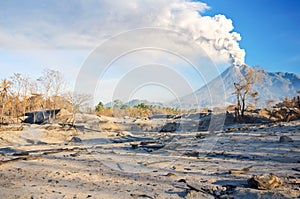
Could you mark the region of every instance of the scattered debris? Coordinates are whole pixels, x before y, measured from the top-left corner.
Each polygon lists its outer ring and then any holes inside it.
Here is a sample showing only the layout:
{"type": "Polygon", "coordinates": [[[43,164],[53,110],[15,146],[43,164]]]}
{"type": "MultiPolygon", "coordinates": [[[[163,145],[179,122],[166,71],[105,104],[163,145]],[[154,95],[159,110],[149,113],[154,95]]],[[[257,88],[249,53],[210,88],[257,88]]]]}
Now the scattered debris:
{"type": "Polygon", "coordinates": [[[116,136],[124,137],[129,136],[133,136],[131,132],[125,131],[121,131],[117,132],[116,136]]]}
{"type": "Polygon", "coordinates": [[[12,148],[8,147],[4,147],[6,148],[0,148],[0,154],[4,154],[17,152],[16,151],[16,150],[12,148]]]}
{"type": "Polygon", "coordinates": [[[240,175],[238,174],[243,174],[247,172],[249,172],[252,167],[253,166],[249,166],[249,167],[244,168],[240,170],[231,170],[230,169],[229,174],[240,175]]]}
{"type": "Polygon", "coordinates": [[[291,169],[299,172],[300,172],[300,167],[295,167],[297,168],[293,168],[291,169]]]}
{"type": "Polygon", "coordinates": [[[81,155],[77,152],[75,153],[70,154],[71,157],[76,157],[81,155]]]}
{"type": "Polygon", "coordinates": [[[130,194],[131,197],[136,198],[147,198],[154,199],[154,198],[148,195],[144,194],[130,194]]]}
{"type": "Polygon", "coordinates": [[[158,141],[152,140],[154,141],[143,141],[138,144],[134,143],[131,144],[132,149],[136,149],[140,148],[147,149],[152,149],[157,150],[162,148],[166,145],[158,141]]]}
{"type": "Polygon", "coordinates": [[[201,134],[203,133],[199,133],[195,135],[195,138],[200,139],[205,139],[206,138],[205,135],[201,134]]]}
{"type": "Polygon", "coordinates": [[[29,154],[29,152],[27,151],[19,151],[12,154],[14,156],[28,156],[29,154]]]}
{"type": "Polygon", "coordinates": [[[197,151],[190,151],[183,153],[184,156],[193,157],[199,157],[199,154],[201,154],[197,151]]]}
{"type": "Polygon", "coordinates": [[[293,142],[293,139],[288,136],[283,135],[285,136],[280,136],[279,142],[282,143],[289,142],[293,142]]]}
{"type": "Polygon", "coordinates": [[[123,143],[130,142],[145,141],[151,141],[155,140],[153,138],[143,137],[133,136],[129,136],[123,137],[117,136],[117,137],[111,140],[114,143],[123,143]]]}
{"type": "Polygon", "coordinates": [[[177,181],[180,182],[185,183],[187,187],[191,190],[198,192],[203,192],[203,191],[200,186],[199,188],[197,185],[192,185],[189,183],[184,179],[181,179],[177,181]]]}
{"type": "MultiPolygon", "coordinates": [[[[66,178],[74,183],[74,187],[94,187],[90,191],[76,196],[81,198],[94,197],[99,193],[108,189],[112,191],[109,195],[117,193],[119,198],[201,198],[273,198],[277,196],[284,198],[299,198],[299,171],[298,144],[299,121],[289,123],[255,124],[239,124],[225,125],[223,130],[213,134],[208,131],[202,132],[197,132],[197,125],[202,121],[198,119],[190,121],[181,116],[180,121],[168,118],[163,121],[156,119],[145,121],[144,130],[130,131],[131,125],[143,124],[139,119],[135,124],[132,118],[126,120],[122,119],[105,118],[108,121],[95,121],[95,127],[93,122],[84,118],[75,124],[83,125],[86,134],[67,132],[57,124],[31,125],[32,129],[39,128],[31,134],[19,132],[1,132],[0,141],[3,145],[0,149],[1,187],[7,187],[5,191],[10,195],[11,187],[10,182],[15,183],[17,188],[23,186],[23,179],[27,180],[25,187],[27,192],[29,186],[36,187],[28,192],[34,192],[42,178],[46,183],[49,178],[53,189],[64,186],[66,178]],[[181,125],[179,130],[175,133],[169,132],[157,132],[167,122],[181,125]],[[199,150],[216,135],[221,137],[211,150],[207,151],[199,150]],[[37,162],[43,165],[57,163],[61,168],[58,176],[56,165],[53,170],[47,169],[39,170],[37,162]],[[285,178],[271,177],[264,179],[260,176],[271,170],[277,174],[284,174],[285,178]],[[294,144],[285,143],[279,144],[281,134],[293,139],[294,144]],[[260,170],[260,175],[248,180],[249,185],[256,189],[248,189],[246,174],[250,178],[254,170],[260,170]],[[15,166],[22,167],[23,172],[18,176],[10,164],[19,161],[15,166]],[[284,185],[284,187],[270,191],[261,191],[284,185]],[[98,130],[100,124],[107,124],[106,128],[98,130]],[[79,162],[78,167],[74,168],[68,166],[79,162]],[[188,131],[182,130],[191,128],[196,131],[188,131]],[[82,182],[81,176],[89,180],[82,182]],[[99,178],[103,178],[102,183],[99,184],[99,178]],[[273,148],[279,149],[272,153],[273,148]],[[247,166],[246,162],[252,162],[247,166]],[[30,168],[35,164],[36,168],[30,168]],[[38,140],[47,141],[45,143],[38,140]],[[267,145],[268,147],[258,147],[267,145]],[[249,165],[254,165],[255,169],[249,165]],[[179,178],[184,178],[177,182],[179,178]],[[83,146],[80,142],[84,142],[83,146]]],[[[29,125],[22,124],[26,130],[29,125]]],[[[52,189],[45,195],[52,194],[52,189]]],[[[201,123],[204,127],[207,123],[201,123]]],[[[74,131],[75,126],[71,126],[74,131]]]]}
{"type": "Polygon", "coordinates": [[[160,132],[174,132],[179,129],[180,124],[175,122],[170,122],[172,123],[167,123],[161,128],[160,132]]]}
{"type": "Polygon", "coordinates": [[[30,112],[25,113],[26,118],[24,122],[26,123],[33,124],[42,124],[50,122],[51,118],[54,118],[60,111],[60,109],[57,109],[53,110],[45,110],[30,112]]]}
{"type": "Polygon", "coordinates": [[[173,176],[177,176],[175,175],[177,174],[171,173],[170,172],[165,175],[165,176],[169,177],[173,176]]]}
{"type": "Polygon", "coordinates": [[[233,185],[226,185],[222,186],[218,185],[208,185],[204,186],[194,182],[188,182],[184,179],[181,179],[177,182],[181,182],[186,184],[187,188],[186,193],[186,197],[189,198],[232,198],[228,196],[233,193],[237,186],[233,185]]]}
{"type": "Polygon", "coordinates": [[[70,141],[68,142],[73,143],[80,143],[83,141],[78,137],[74,137],[76,136],[72,137],[70,141]]]}
{"type": "Polygon", "coordinates": [[[251,188],[253,188],[263,190],[271,190],[278,187],[283,185],[284,181],[280,178],[272,173],[268,174],[261,176],[254,175],[252,178],[248,179],[248,183],[251,188]]]}

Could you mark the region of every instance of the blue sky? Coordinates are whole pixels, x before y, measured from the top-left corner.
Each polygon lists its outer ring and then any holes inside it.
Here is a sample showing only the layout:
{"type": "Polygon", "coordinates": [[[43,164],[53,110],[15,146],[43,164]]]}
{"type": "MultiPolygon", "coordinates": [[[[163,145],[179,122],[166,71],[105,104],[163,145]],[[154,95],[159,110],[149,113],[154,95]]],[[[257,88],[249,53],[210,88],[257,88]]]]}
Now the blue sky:
{"type": "Polygon", "coordinates": [[[213,15],[220,13],[225,15],[233,21],[235,27],[235,31],[239,32],[243,36],[240,44],[242,48],[246,49],[246,63],[252,66],[254,65],[258,65],[270,71],[286,71],[300,74],[300,28],[299,24],[300,18],[300,0],[253,0],[249,1],[229,0],[206,0],[205,2],[212,7],[206,14],[213,15]]]}
{"type": "MultiPolygon", "coordinates": [[[[69,83],[73,84],[80,70],[93,51],[109,38],[116,35],[139,28],[150,27],[170,29],[181,33],[188,38],[195,44],[201,46],[213,61],[220,72],[232,64],[239,64],[243,62],[251,66],[258,65],[270,71],[286,71],[300,74],[300,28],[298,24],[300,17],[300,1],[296,0],[253,0],[249,1],[233,0],[206,0],[193,2],[181,0],[163,0],[157,1],[145,0],[141,1],[135,0],[122,1],[112,0],[97,0],[93,1],[77,0],[72,1],[48,0],[42,1],[28,0],[24,1],[13,0],[9,1],[0,1],[0,66],[1,70],[0,79],[6,78],[16,72],[32,76],[33,79],[38,77],[44,68],[59,70],[64,73],[69,83]]],[[[175,63],[164,55],[138,53],[131,57],[137,63],[125,59],[126,63],[112,65],[109,74],[104,74],[99,82],[102,82],[101,94],[96,94],[105,101],[109,101],[112,94],[113,86],[132,68],[128,63],[139,65],[151,63],[156,63],[173,66],[188,82],[194,90],[202,86],[205,80],[195,76],[195,72],[187,66],[180,67],[180,62],[175,63]],[[121,75],[119,71],[125,71],[121,75]]],[[[156,37],[163,43],[168,41],[160,37],[156,37]]],[[[212,78],[219,74],[214,72],[212,78]]],[[[161,92],[156,95],[161,97],[161,92]]]]}

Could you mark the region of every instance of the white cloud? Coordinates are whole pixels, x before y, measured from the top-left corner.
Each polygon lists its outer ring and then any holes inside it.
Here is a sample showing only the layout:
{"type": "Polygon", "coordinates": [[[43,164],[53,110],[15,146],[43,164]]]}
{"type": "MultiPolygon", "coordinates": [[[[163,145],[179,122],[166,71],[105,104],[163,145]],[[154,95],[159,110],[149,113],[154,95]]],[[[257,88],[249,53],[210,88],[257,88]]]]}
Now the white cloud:
{"type": "Polygon", "coordinates": [[[38,3],[34,1],[25,2],[32,6],[31,10],[12,8],[7,3],[1,6],[5,12],[0,12],[0,17],[4,22],[0,23],[0,48],[5,49],[86,49],[92,49],[106,39],[121,32],[137,28],[150,27],[160,27],[181,32],[189,37],[198,44],[202,46],[215,62],[231,62],[237,65],[244,63],[245,50],[240,49],[238,41],[242,38],[238,33],[232,32],[234,27],[231,20],[222,15],[212,17],[200,15],[210,8],[205,3],[182,0],[162,0],[158,1],[146,0],[130,0],[126,1],[110,0],[87,1],[83,0],[76,0],[71,3],[66,1],[51,1],[44,3],[38,3]]]}

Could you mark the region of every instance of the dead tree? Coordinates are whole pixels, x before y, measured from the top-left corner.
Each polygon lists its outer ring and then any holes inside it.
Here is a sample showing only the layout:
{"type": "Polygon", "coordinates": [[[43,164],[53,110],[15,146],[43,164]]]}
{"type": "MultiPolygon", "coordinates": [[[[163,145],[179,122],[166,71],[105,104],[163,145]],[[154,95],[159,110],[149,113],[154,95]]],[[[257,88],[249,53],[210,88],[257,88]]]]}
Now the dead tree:
{"type": "Polygon", "coordinates": [[[237,99],[237,106],[235,110],[235,113],[236,121],[241,122],[243,121],[245,113],[247,101],[247,98],[250,94],[250,96],[255,98],[258,96],[258,92],[253,92],[252,90],[254,85],[257,81],[259,79],[259,75],[258,75],[260,71],[257,70],[253,68],[248,67],[244,78],[238,83],[234,83],[235,92],[237,99]]]}
{"type": "Polygon", "coordinates": [[[9,89],[11,86],[11,82],[5,79],[5,80],[2,81],[0,87],[1,85],[0,89],[1,101],[2,105],[1,116],[1,122],[3,125],[5,116],[5,111],[8,95],[9,97],[9,89]]]}
{"type": "Polygon", "coordinates": [[[84,111],[84,108],[88,107],[92,98],[89,94],[82,94],[74,92],[69,92],[66,96],[67,99],[71,105],[72,109],[72,125],[75,126],[76,116],[76,114],[84,111]]]}
{"type": "Polygon", "coordinates": [[[15,99],[16,97],[15,102],[16,109],[20,111],[18,114],[17,112],[18,116],[20,113],[21,112],[24,116],[27,111],[28,111],[28,106],[29,108],[30,104],[28,104],[28,100],[30,85],[31,84],[29,76],[22,75],[18,73],[15,73],[11,78],[12,81],[14,85],[13,90],[14,88],[15,99]],[[19,107],[20,106],[22,107],[19,107]]]}

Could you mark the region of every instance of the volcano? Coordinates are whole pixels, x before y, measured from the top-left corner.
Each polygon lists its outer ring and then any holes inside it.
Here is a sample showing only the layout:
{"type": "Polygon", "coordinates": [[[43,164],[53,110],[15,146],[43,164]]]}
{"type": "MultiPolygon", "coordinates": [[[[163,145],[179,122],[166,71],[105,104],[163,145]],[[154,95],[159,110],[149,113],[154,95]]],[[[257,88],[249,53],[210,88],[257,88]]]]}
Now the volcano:
{"type": "MultiPolygon", "coordinates": [[[[236,98],[234,86],[234,83],[239,83],[244,78],[246,73],[249,69],[254,69],[249,66],[245,65],[241,66],[232,66],[228,68],[216,78],[211,81],[206,85],[195,91],[195,92],[180,98],[181,107],[186,108],[196,108],[207,107],[226,106],[236,103],[236,98]]],[[[292,73],[282,72],[267,72],[263,70],[256,70],[259,74],[260,80],[255,83],[252,90],[258,92],[258,99],[254,104],[258,107],[266,106],[270,101],[276,102],[282,100],[286,97],[293,98],[291,97],[297,96],[297,93],[300,89],[300,75],[292,73]]],[[[250,97],[248,101],[254,103],[250,97]]]]}

